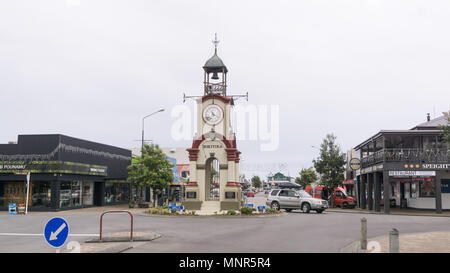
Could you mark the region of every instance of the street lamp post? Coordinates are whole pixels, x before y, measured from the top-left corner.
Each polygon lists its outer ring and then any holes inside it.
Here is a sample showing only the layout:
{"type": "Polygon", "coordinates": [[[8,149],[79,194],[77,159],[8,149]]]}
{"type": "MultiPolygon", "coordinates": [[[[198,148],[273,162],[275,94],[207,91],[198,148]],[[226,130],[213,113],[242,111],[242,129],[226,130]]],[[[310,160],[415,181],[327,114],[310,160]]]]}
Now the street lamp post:
{"type": "Polygon", "coordinates": [[[157,113],[165,111],[165,109],[161,109],[159,110],[154,112],[142,118],[142,135],[141,152],[141,157],[142,155],[142,154],[144,146],[144,122],[146,118],[151,116],[157,113]]]}
{"type": "MultiPolygon", "coordinates": [[[[141,157],[143,156],[144,150],[144,123],[145,119],[157,113],[165,111],[165,109],[161,109],[159,110],[154,112],[148,115],[147,115],[142,118],[142,134],[141,151],[141,157]]],[[[151,196],[152,198],[152,194],[150,194],[150,200],[152,203],[151,196]]],[[[141,197],[139,199],[142,197],[142,190],[141,193],[141,197]]]]}

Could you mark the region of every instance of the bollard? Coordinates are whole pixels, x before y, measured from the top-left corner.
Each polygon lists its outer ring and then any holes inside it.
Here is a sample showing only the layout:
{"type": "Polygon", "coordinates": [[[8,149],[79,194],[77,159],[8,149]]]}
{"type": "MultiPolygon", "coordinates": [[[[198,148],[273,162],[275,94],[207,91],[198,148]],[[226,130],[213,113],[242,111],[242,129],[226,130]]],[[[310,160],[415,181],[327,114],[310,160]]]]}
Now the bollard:
{"type": "Polygon", "coordinates": [[[392,253],[399,253],[399,231],[395,228],[391,230],[389,234],[389,252],[392,253]]]}
{"type": "Polygon", "coordinates": [[[363,217],[362,219],[361,217],[361,241],[360,243],[362,251],[367,249],[367,219],[363,217]]]}

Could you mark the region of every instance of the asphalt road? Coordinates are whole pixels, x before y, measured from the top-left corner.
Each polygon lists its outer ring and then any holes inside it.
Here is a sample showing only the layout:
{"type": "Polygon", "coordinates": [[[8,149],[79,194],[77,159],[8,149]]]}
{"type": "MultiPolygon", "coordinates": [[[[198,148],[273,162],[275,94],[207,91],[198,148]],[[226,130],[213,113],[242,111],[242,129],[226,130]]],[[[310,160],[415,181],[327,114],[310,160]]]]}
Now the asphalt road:
{"type": "MultiPolygon", "coordinates": [[[[135,231],[147,232],[151,231],[159,233],[162,237],[153,241],[139,244],[126,252],[184,252],[188,253],[199,252],[257,252],[337,252],[343,247],[358,239],[360,234],[360,217],[366,217],[368,221],[368,237],[387,235],[392,228],[396,228],[402,233],[424,232],[431,231],[450,231],[450,218],[446,217],[382,215],[326,212],[320,214],[313,212],[306,214],[296,211],[279,216],[238,218],[234,217],[160,217],[135,215],[135,231]]],[[[50,213],[22,216],[0,215],[0,252],[56,252],[52,248],[46,245],[42,236],[43,228],[47,220],[54,216],[50,213]],[[1,235],[5,233],[36,234],[34,235],[1,235]]],[[[68,221],[70,228],[70,234],[97,234],[99,229],[99,214],[95,213],[88,214],[77,214],[57,215],[64,217],[68,221]]],[[[111,214],[104,218],[104,232],[129,231],[129,221],[125,215],[117,215],[111,214]]],[[[73,240],[83,241],[91,236],[82,236],[78,237],[70,237],[68,241],[73,240]]],[[[262,194],[258,194],[256,199],[247,201],[256,203],[265,198],[262,194]]]]}

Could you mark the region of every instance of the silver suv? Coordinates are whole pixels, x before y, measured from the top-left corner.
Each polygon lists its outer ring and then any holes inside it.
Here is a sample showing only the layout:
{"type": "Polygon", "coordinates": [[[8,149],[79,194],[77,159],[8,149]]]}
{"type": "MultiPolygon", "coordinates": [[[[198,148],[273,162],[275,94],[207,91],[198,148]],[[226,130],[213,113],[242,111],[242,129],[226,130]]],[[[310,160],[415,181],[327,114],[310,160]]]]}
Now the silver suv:
{"type": "Polygon", "coordinates": [[[294,209],[301,209],[304,213],[308,213],[312,210],[314,210],[318,213],[322,213],[326,209],[328,208],[328,202],[325,200],[314,198],[303,190],[298,191],[290,189],[274,189],[267,195],[266,205],[270,206],[273,209],[279,210],[280,209],[284,209],[288,212],[294,209]]]}

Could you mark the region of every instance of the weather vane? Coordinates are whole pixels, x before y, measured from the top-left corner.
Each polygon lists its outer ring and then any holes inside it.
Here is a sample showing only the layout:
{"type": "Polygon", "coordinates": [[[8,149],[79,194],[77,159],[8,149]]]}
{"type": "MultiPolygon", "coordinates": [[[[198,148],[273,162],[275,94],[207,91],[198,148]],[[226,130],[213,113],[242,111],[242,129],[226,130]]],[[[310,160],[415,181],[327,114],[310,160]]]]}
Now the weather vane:
{"type": "Polygon", "coordinates": [[[217,45],[218,45],[220,41],[218,40],[217,39],[217,33],[215,33],[215,40],[212,41],[213,45],[214,43],[215,48],[215,52],[217,52],[217,45]]]}

